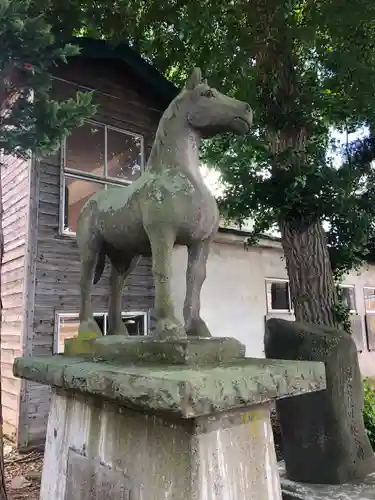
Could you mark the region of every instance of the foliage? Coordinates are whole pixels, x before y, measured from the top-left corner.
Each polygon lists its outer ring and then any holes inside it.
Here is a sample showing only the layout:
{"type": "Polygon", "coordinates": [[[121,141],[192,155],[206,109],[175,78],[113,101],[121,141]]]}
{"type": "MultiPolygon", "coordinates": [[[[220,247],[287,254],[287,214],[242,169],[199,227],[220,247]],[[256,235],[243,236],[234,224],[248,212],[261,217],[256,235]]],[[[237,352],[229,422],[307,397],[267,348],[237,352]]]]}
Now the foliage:
{"type": "MultiPolygon", "coordinates": [[[[255,111],[256,127],[251,136],[241,139],[213,141],[206,147],[204,160],[222,170],[226,189],[221,205],[229,217],[239,220],[250,217],[255,218],[255,232],[262,232],[276,226],[298,234],[315,225],[327,222],[330,226],[328,241],[332,263],[337,276],[362,263],[371,223],[365,209],[372,203],[372,191],[366,188],[367,178],[373,176],[369,164],[357,165],[345,160],[340,168],[335,168],[327,158],[330,128],[334,125],[350,130],[364,122],[374,122],[375,68],[375,4],[370,0],[347,2],[340,0],[256,0],[250,3],[243,0],[205,0],[198,5],[194,0],[173,0],[167,5],[159,0],[117,0],[97,2],[70,0],[69,5],[52,0],[50,12],[56,33],[84,33],[116,40],[127,39],[169,77],[179,84],[193,65],[201,66],[212,84],[250,103],[255,111]]],[[[325,268],[326,291],[333,290],[332,270],[325,268]]],[[[321,244],[319,258],[323,263],[325,250],[321,244]]],[[[299,292],[293,285],[291,294],[295,295],[299,292]]]]}
{"type": "Polygon", "coordinates": [[[91,104],[91,95],[87,93],[78,93],[75,99],[59,102],[51,100],[51,67],[78,53],[78,48],[68,44],[56,45],[50,27],[41,15],[30,15],[33,8],[32,0],[0,0],[0,42],[2,49],[0,56],[1,83],[0,88],[0,147],[5,154],[12,154],[23,157],[32,154],[43,155],[58,149],[62,138],[72,129],[80,125],[84,117],[95,111],[91,104]]]}
{"type": "Polygon", "coordinates": [[[336,198],[332,204],[332,210],[329,217],[325,217],[331,228],[327,234],[327,241],[329,246],[331,263],[337,279],[341,279],[343,275],[352,269],[359,269],[364,261],[372,262],[374,258],[375,212],[375,171],[372,163],[375,159],[375,137],[366,137],[353,143],[348,147],[347,156],[347,161],[341,165],[337,172],[342,186],[341,199],[336,194],[336,198]]]}
{"type": "MultiPolygon", "coordinates": [[[[303,234],[314,227],[316,242],[321,236],[320,224],[329,223],[328,243],[332,263],[337,276],[362,263],[369,234],[369,218],[366,214],[362,194],[367,177],[345,160],[338,170],[327,159],[330,127],[338,126],[349,131],[363,123],[374,124],[375,66],[375,4],[370,0],[347,2],[339,0],[256,0],[250,3],[243,0],[205,0],[198,5],[194,0],[172,0],[167,5],[159,0],[105,0],[98,2],[71,0],[65,3],[53,0],[46,12],[57,35],[85,34],[117,41],[125,39],[179,85],[193,65],[201,66],[212,84],[241,99],[250,102],[255,112],[256,126],[251,136],[244,139],[212,141],[205,150],[205,161],[221,169],[227,188],[221,205],[230,217],[239,220],[251,217],[255,219],[255,230],[259,232],[274,227],[281,228],[284,251],[294,247],[289,257],[301,251],[303,234]]],[[[326,241],[320,241],[318,261],[324,265],[321,283],[315,285],[310,310],[317,307],[320,297],[326,297],[324,321],[332,322],[332,314],[327,313],[335,307],[334,280],[327,256],[326,241]]],[[[286,256],[293,300],[298,300],[298,294],[306,302],[306,290],[302,290],[305,280],[291,279],[308,274],[307,258],[300,260],[301,269],[296,269],[297,262],[286,256]]],[[[34,0],[33,5],[37,11],[41,0],[34,0]]]]}
{"type": "MultiPolygon", "coordinates": [[[[367,137],[352,144],[348,147],[346,160],[337,168],[325,163],[319,168],[315,166],[313,172],[306,179],[306,189],[304,193],[301,187],[299,202],[295,194],[291,193],[291,202],[297,212],[309,211],[313,213],[327,224],[327,243],[329,248],[330,258],[335,278],[338,282],[351,269],[359,269],[365,260],[375,260],[375,247],[373,237],[375,233],[375,171],[371,162],[375,159],[375,139],[367,137]]],[[[259,153],[249,145],[249,140],[245,141],[232,139],[231,150],[223,140],[209,145],[207,156],[216,158],[216,163],[222,171],[226,189],[219,201],[222,210],[231,218],[241,219],[251,216],[255,218],[255,235],[271,229],[276,229],[276,210],[285,209],[286,203],[277,193],[279,185],[271,176],[267,165],[261,165],[263,152],[259,153]],[[247,161],[252,155],[253,159],[248,165],[247,161]]]]}
{"type": "Polygon", "coordinates": [[[364,394],[364,403],[363,414],[365,426],[367,431],[370,442],[374,451],[375,451],[375,390],[373,382],[368,379],[366,379],[363,384],[364,394]]]}
{"type": "Polygon", "coordinates": [[[346,305],[340,295],[340,291],[338,289],[337,297],[336,301],[334,305],[334,313],[337,323],[337,324],[341,325],[342,329],[348,333],[352,335],[352,330],[350,318],[350,309],[346,305]]]}

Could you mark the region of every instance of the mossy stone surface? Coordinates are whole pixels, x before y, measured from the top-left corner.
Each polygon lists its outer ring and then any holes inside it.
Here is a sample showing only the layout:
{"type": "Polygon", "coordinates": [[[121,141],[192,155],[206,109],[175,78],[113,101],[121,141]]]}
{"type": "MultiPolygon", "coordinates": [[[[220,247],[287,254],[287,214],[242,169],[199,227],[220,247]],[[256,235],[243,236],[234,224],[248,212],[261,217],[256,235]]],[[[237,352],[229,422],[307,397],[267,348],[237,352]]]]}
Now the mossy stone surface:
{"type": "Polygon", "coordinates": [[[83,358],[75,358],[64,356],[26,357],[16,359],[13,368],[15,376],[66,390],[87,394],[103,399],[115,402],[120,406],[145,410],[151,412],[168,412],[186,418],[255,405],[276,399],[325,389],[325,372],[323,363],[279,361],[259,359],[240,359],[229,363],[217,365],[196,366],[137,364],[121,364],[117,363],[89,361],[83,358]]]}
{"type": "Polygon", "coordinates": [[[88,337],[89,338],[79,336],[74,338],[66,339],[64,343],[64,355],[69,356],[89,356],[94,354],[94,343],[97,337],[96,336],[88,337]]]}
{"type": "Polygon", "coordinates": [[[375,472],[375,458],[364,426],[362,410],[363,406],[363,391],[357,351],[353,338],[345,332],[324,326],[294,322],[274,318],[267,321],[265,340],[265,350],[267,358],[275,359],[325,362],[327,390],[284,400],[275,403],[281,428],[287,477],[293,481],[320,484],[340,484],[355,480],[362,480],[370,473],[375,472]]]}
{"type": "Polygon", "coordinates": [[[282,461],[279,465],[279,472],[281,481],[282,497],[283,500],[375,500],[375,473],[370,474],[362,481],[333,485],[329,484],[325,485],[300,483],[289,480],[286,476],[285,471],[285,465],[282,461]]]}
{"type": "Polygon", "coordinates": [[[95,340],[92,344],[84,343],[82,353],[70,350],[65,354],[70,355],[86,354],[89,348],[96,360],[113,361],[124,363],[149,363],[179,365],[201,365],[226,363],[235,359],[244,358],[245,354],[245,346],[235,339],[215,337],[207,338],[196,338],[192,337],[185,339],[162,340],[151,337],[127,337],[123,335],[110,335],[95,340]]]}

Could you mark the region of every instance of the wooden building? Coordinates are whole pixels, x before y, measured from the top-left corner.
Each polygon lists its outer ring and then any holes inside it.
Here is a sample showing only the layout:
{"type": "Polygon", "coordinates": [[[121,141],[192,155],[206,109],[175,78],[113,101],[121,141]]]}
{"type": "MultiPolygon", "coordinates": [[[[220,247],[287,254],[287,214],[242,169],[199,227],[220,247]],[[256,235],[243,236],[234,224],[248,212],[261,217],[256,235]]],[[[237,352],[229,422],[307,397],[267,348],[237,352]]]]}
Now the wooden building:
{"type": "MultiPolygon", "coordinates": [[[[94,100],[98,107],[97,115],[74,132],[62,145],[60,153],[44,159],[25,162],[9,157],[3,158],[1,178],[3,192],[5,252],[2,274],[3,312],[1,353],[2,393],[4,432],[14,440],[20,449],[25,449],[44,443],[49,404],[49,389],[34,383],[17,380],[12,375],[12,365],[14,358],[20,355],[50,355],[61,351],[64,339],[77,329],[79,305],[79,262],[74,233],[78,215],[83,204],[93,193],[108,186],[129,184],[140,175],[151,147],[158,122],[163,111],[176,94],[177,89],[127,45],[113,46],[103,41],[76,38],[74,42],[81,46],[81,54],[53,71],[53,90],[55,99],[65,99],[72,96],[78,91],[94,90],[94,100]]],[[[149,313],[154,296],[150,262],[145,259],[128,279],[123,299],[123,313],[130,332],[143,334],[148,331],[149,313]]],[[[97,320],[105,333],[107,323],[108,269],[99,284],[94,287],[93,305],[97,320]]]]}

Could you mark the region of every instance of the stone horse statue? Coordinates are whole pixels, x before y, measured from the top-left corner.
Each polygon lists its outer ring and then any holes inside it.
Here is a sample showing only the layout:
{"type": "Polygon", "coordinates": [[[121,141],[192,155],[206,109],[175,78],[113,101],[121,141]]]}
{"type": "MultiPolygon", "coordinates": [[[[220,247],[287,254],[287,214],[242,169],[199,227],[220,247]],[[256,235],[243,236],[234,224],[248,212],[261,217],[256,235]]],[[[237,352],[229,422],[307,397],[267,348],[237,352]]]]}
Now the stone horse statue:
{"type": "Polygon", "coordinates": [[[107,256],[111,263],[109,314],[108,334],[128,334],[121,316],[121,295],[125,280],[140,260],[141,256],[152,257],[152,268],[155,290],[156,336],[160,338],[185,338],[189,336],[207,337],[211,335],[200,315],[200,294],[206,275],[206,265],[210,244],[219,226],[219,213],[215,199],[205,184],[199,169],[199,146],[202,138],[209,138],[221,133],[230,132],[240,135],[248,132],[252,123],[252,110],[248,104],[222,94],[202,80],[201,71],[196,68],[188,79],[183,90],[170,104],[161,118],[145,172],[132,185],[100,191],[87,201],[80,214],[77,229],[77,239],[81,263],[80,287],[81,301],[79,335],[103,335],[93,317],[91,306],[91,288],[101,277],[107,256]],[[175,244],[188,246],[188,261],[186,277],[186,296],[184,304],[184,326],[176,319],[170,289],[172,251],[175,244]]]}

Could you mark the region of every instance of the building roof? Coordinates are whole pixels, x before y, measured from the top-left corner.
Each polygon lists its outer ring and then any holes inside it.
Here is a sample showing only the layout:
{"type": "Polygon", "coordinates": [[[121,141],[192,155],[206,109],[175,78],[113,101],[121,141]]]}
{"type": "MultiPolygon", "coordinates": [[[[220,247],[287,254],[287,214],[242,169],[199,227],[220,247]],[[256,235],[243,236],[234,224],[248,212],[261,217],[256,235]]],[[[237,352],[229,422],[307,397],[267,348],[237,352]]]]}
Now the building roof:
{"type": "MultiPolygon", "coordinates": [[[[252,236],[252,235],[251,231],[241,229],[234,227],[226,227],[222,225],[219,228],[219,232],[230,234],[233,234],[245,237],[249,237],[252,236]]],[[[267,234],[262,234],[258,236],[260,237],[259,238],[266,240],[278,242],[280,241],[280,237],[267,234]]]]}
{"type": "Polygon", "coordinates": [[[80,47],[81,51],[80,55],[92,58],[99,59],[117,60],[123,62],[131,69],[133,74],[149,86],[155,95],[159,97],[166,107],[178,94],[179,90],[173,83],[168,80],[148,61],[141,56],[125,42],[117,44],[103,40],[83,37],[74,37],[68,40],[71,43],[80,47]]]}

